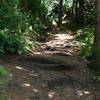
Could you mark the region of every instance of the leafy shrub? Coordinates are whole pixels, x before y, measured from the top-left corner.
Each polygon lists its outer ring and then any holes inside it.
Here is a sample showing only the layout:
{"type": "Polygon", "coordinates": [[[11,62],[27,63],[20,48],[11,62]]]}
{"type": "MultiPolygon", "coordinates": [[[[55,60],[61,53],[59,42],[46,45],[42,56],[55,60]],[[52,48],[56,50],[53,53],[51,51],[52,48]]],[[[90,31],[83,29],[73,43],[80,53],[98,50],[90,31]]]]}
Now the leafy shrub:
{"type": "Polygon", "coordinates": [[[9,74],[4,68],[1,64],[0,67],[0,91],[2,87],[3,89],[3,84],[7,84],[10,80],[9,74]]]}
{"type": "Polygon", "coordinates": [[[5,97],[1,96],[0,99],[1,100],[9,100],[5,97]]]}
{"type": "Polygon", "coordinates": [[[95,0],[86,0],[85,5],[84,3],[85,9],[85,24],[89,25],[90,24],[94,24],[95,20],[95,5],[94,7],[95,3],[95,0]]]}
{"type": "Polygon", "coordinates": [[[28,51],[26,49],[26,48],[30,43],[28,42],[32,42],[31,44],[33,43],[34,45],[35,39],[36,38],[34,34],[35,33],[31,28],[30,30],[30,25],[27,19],[28,17],[29,16],[20,10],[22,9],[19,9],[17,2],[18,4],[18,0],[2,0],[4,1],[0,2],[0,6],[1,4],[0,9],[0,54],[7,53],[20,53],[28,51]]]}
{"type": "Polygon", "coordinates": [[[0,30],[0,53],[8,53],[6,52],[11,53],[17,53],[19,51],[23,51],[25,46],[25,39],[22,33],[18,32],[20,33],[17,32],[17,33],[13,31],[7,30],[8,31],[4,30],[0,30]]]}
{"type": "MultiPolygon", "coordinates": [[[[8,83],[10,78],[9,79],[9,74],[4,68],[1,64],[0,66],[0,91],[1,93],[3,89],[4,91],[5,85],[3,85],[8,83]]],[[[7,100],[9,99],[5,97],[0,95],[0,100],[7,100]]]]}
{"type": "Polygon", "coordinates": [[[93,44],[94,36],[93,38],[94,28],[89,27],[85,27],[87,28],[77,30],[76,35],[77,33],[77,41],[79,41],[81,47],[82,47],[80,51],[80,53],[82,56],[86,57],[91,55],[91,48],[93,44]]]}

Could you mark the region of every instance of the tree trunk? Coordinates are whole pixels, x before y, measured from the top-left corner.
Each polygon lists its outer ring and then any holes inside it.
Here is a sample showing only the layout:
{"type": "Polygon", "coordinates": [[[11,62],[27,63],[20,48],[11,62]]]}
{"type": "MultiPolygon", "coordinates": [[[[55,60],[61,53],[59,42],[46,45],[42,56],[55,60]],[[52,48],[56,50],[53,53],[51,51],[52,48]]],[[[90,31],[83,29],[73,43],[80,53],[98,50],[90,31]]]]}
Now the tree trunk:
{"type": "Polygon", "coordinates": [[[78,18],[80,26],[83,26],[84,24],[84,0],[79,0],[79,18],[78,18]]]}
{"type": "Polygon", "coordinates": [[[96,2],[96,24],[94,37],[94,41],[93,48],[92,57],[91,66],[93,70],[94,70],[97,75],[100,75],[100,0],[96,0],[95,4],[96,2]]]}
{"type": "Polygon", "coordinates": [[[62,21],[63,11],[63,0],[60,0],[59,3],[59,18],[58,22],[58,26],[60,29],[62,25],[62,21]]]}
{"type": "Polygon", "coordinates": [[[21,0],[21,7],[25,9],[23,10],[28,10],[28,1],[26,0],[21,0]]]}
{"type": "Polygon", "coordinates": [[[72,4],[72,8],[71,12],[72,16],[70,17],[74,16],[75,12],[74,7],[75,9],[75,0],[73,0],[72,4]]]}
{"type": "Polygon", "coordinates": [[[78,22],[78,4],[77,0],[75,2],[75,21],[78,22]]]}

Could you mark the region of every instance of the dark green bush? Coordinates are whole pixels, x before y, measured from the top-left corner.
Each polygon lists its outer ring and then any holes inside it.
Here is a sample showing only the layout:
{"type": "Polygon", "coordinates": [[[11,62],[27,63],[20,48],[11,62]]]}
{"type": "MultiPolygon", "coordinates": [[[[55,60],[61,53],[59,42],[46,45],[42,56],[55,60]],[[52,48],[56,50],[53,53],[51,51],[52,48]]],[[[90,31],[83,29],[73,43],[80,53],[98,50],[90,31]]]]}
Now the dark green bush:
{"type": "Polygon", "coordinates": [[[25,39],[22,33],[18,32],[20,33],[8,30],[0,30],[0,53],[17,53],[24,50],[25,48],[26,42],[25,44],[25,39]]]}
{"type": "Polygon", "coordinates": [[[76,37],[77,41],[79,41],[81,47],[82,47],[80,51],[80,54],[85,57],[86,57],[90,56],[92,52],[91,51],[93,43],[94,38],[93,34],[94,32],[94,28],[88,27],[85,28],[77,30],[76,35],[77,33],[77,39],[76,37]]]}
{"type": "Polygon", "coordinates": [[[19,7],[17,3],[18,3],[18,0],[2,0],[2,2],[0,2],[0,29],[0,54],[7,53],[20,53],[25,52],[27,51],[26,47],[31,43],[29,42],[32,42],[31,44],[32,46],[32,43],[34,44],[36,36],[35,35],[33,29],[30,29],[31,25],[29,24],[28,15],[21,11],[21,9],[19,9],[19,7]]]}

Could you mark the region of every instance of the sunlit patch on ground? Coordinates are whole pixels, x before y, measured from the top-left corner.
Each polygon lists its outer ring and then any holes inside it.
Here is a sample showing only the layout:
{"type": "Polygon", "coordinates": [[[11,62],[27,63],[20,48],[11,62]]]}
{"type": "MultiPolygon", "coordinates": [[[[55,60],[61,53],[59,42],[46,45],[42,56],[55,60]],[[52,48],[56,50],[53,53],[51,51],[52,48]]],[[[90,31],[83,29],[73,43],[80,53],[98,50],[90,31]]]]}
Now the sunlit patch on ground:
{"type": "Polygon", "coordinates": [[[38,74],[34,73],[29,73],[30,76],[37,76],[35,77],[40,76],[38,74]]]}
{"type": "Polygon", "coordinates": [[[38,93],[40,91],[38,89],[34,88],[31,90],[35,93],[38,93]]]}
{"type": "Polygon", "coordinates": [[[54,92],[49,92],[47,93],[49,98],[53,98],[56,93],[54,92]]]}
{"type": "Polygon", "coordinates": [[[77,90],[75,93],[75,95],[77,95],[79,97],[86,95],[90,95],[91,94],[90,91],[81,90],[77,90]]]}
{"type": "Polygon", "coordinates": [[[73,39],[73,36],[69,34],[65,33],[67,34],[56,34],[55,36],[56,38],[54,39],[64,40],[68,40],[73,39]]]}
{"type": "Polygon", "coordinates": [[[32,86],[28,83],[24,83],[20,86],[25,87],[30,87],[32,86]]]}
{"type": "Polygon", "coordinates": [[[53,37],[50,41],[44,43],[40,43],[40,47],[41,47],[39,52],[32,52],[35,54],[40,54],[38,55],[43,54],[50,54],[59,53],[63,53],[71,55],[75,54],[75,50],[76,52],[78,48],[79,50],[79,44],[77,42],[73,41],[75,39],[75,35],[71,35],[71,34],[70,30],[69,32],[59,32],[58,34],[54,34],[53,37]]]}
{"type": "Polygon", "coordinates": [[[18,66],[15,67],[15,68],[22,71],[28,71],[28,70],[22,67],[18,66]]]}

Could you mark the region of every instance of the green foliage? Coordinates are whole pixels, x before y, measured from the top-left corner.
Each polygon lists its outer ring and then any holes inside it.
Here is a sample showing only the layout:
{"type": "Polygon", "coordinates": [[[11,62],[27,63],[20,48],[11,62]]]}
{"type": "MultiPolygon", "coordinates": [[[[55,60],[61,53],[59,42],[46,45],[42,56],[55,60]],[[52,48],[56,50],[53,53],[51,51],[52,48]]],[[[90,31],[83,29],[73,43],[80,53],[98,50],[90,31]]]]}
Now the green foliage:
{"type": "MultiPolygon", "coordinates": [[[[44,2],[43,3],[46,9],[46,14],[47,12],[46,17],[51,23],[54,19],[55,20],[57,21],[58,20],[59,10],[59,0],[43,0],[44,2]]],[[[71,12],[73,0],[63,0],[63,13],[67,12],[70,11],[71,12]]],[[[68,13],[66,13],[66,14],[67,14],[68,13]]]]}
{"type": "Polygon", "coordinates": [[[95,18],[95,0],[86,0],[85,5],[84,3],[85,9],[85,23],[88,24],[94,24],[95,18]]]}
{"type": "MultiPolygon", "coordinates": [[[[53,21],[58,22],[59,8],[59,0],[24,0],[1,0],[0,3],[0,54],[9,53],[22,53],[27,51],[27,47],[36,45],[36,37],[41,35],[42,33],[44,36],[45,32],[41,30],[44,29],[46,27],[51,27],[53,21]],[[37,34],[38,32],[39,34],[39,35],[37,34]]],[[[75,18],[75,7],[74,0],[64,0],[63,7],[63,12],[66,16],[64,20],[68,20],[65,22],[69,22],[68,26],[70,27],[74,26],[75,27],[77,26],[74,18],[75,18]],[[74,17],[72,17],[71,14],[74,16],[74,17]],[[69,17],[69,21],[68,19],[69,17]]],[[[85,24],[89,23],[89,24],[93,21],[95,13],[94,10],[94,0],[86,0],[84,4],[85,20],[85,24]]],[[[83,42],[83,44],[85,40],[85,45],[92,44],[89,42],[89,38],[91,42],[92,41],[89,37],[89,31],[91,34],[90,30],[86,30],[86,28],[77,31],[78,34],[82,34],[80,35],[80,39],[83,32],[85,36],[83,36],[88,38],[83,41],[83,42]]],[[[79,10],[79,6],[77,10],[78,12],[79,10]]],[[[82,43],[82,40],[80,40],[81,41],[82,43]]],[[[87,51],[89,50],[84,50],[87,51]]]]}
{"type": "Polygon", "coordinates": [[[34,28],[35,32],[39,33],[39,31],[45,27],[45,21],[43,24],[42,20],[43,21],[40,17],[37,16],[35,17],[31,15],[31,18],[29,18],[29,21],[33,28],[34,28]]]}
{"type": "Polygon", "coordinates": [[[3,84],[4,84],[8,83],[10,79],[9,74],[4,68],[1,64],[0,66],[0,88],[2,88],[3,84]]]}
{"type": "MultiPolygon", "coordinates": [[[[1,64],[0,67],[0,91],[1,93],[4,88],[6,87],[3,85],[8,83],[10,78],[9,79],[9,74],[4,68],[1,64]]],[[[5,97],[0,95],[0,100],[7,100],[9,99],[5,97]]]]}
{"type": "MultiPolygon", "coordinates": [[[[24,4],[22,8],[23,10],[23,12],[25,12],[27,17],[28,23],[32,28],[33,31],[33,29],[35,30],[31,33],[35,34],[33,37],[37,37],[35,35],[38,35],[35,33],[41,34],[40,30],[41,32],[41,28],[42,30],[46,25],[50,25],[48,23],[48,19],[46,18],[47,10],[45,6],[43,1],[41,0],[34,0],[34,3],[33,0],[26,0],[27,6],[26,5],[24,1],[23,0],[23,4],[24,4]]],[[[21,4],[22,6],[22,3],[21,4]]]]}
{"type": "MultiPolygon", "coordinates": [[[[74,23],[75,24],[76,22],[77,26],[79,25],[80,27],[80,24],[78,22],[80,21],[79,16],[80,12],[79,3],[80,0],[65,0],[64,6],[67,18],[67,20],[69,20],[70,25],[74,23]],[[76,1],[77,3],[77,8],[76,5],[76,1]]],[[[85,26],[92,24],[93,25],[95,21],[95,0],[84,0],[84,7],[83,8],[84,12],[84,16],[83,14],[84,18],[84,25],[83,24],[81,25],[85,26]]]]}
{"type": "Polygon", "coordinates": [[[87,27],[82,29],[77,30],[76,35],[77,33],[77,39],[76,37],[77,41],[79,41],[81,47],[82,47],[80,51],[80,54],[85,57],[86,57],[90,56],[92,52],[91,51],[93,43],[94,37],[93,38],[94,28],[87,27]]]}
{"type": "Polygon", "coordinates": [[[30,29],[29,19],[28,21],[27,18],[28,17],[25,13],[20,10],[22,9],[19,9],[18,4],[18,0],[2,0],[2,2],[0,2],[1,7],[0,8],[0,54],[7,53],[22,53],[27,51],[26,48],[29,44],[30,41],[31,42],[33,42],[34,45],[35,38],[36,38],[34,34],[34,31],[30,29]],[[29,38],[30,33],[31,35],[29,38]],[[27,41],[29,41],[28,43],[27,41]]]}
{"type": "Polygon", "coordinates": [[[23,51],[25,46],[25,39],[22,33],[21,32],[17,33],[19,32],[14,32],[14,29],[13,31],[9,30],[0,30],[0,47],[1,45],[0,49],[0,53],[8,53],[6,52],[11,53],[17,53],[19,51],[23,51]]]}
{"type": "Polygon", "coordinates": [[[6,97],[0,96],[0,100],[12,100],[7,98],[6,97]]]}
{"type": "Polygon", "coordinates": [[[58,7],[59,2],[56,0],[44,0],[44,5],[47,11],[46,18],[48,18],[49,21],[55,20],[55,19],[57,15],[55,13],[55,8],[58,7]]]}
{"type": "Polygon", "coordinates": [[[7,75],[8,74],[5,70],[3,66],[0,65],[0,75],[7,75]]]}

